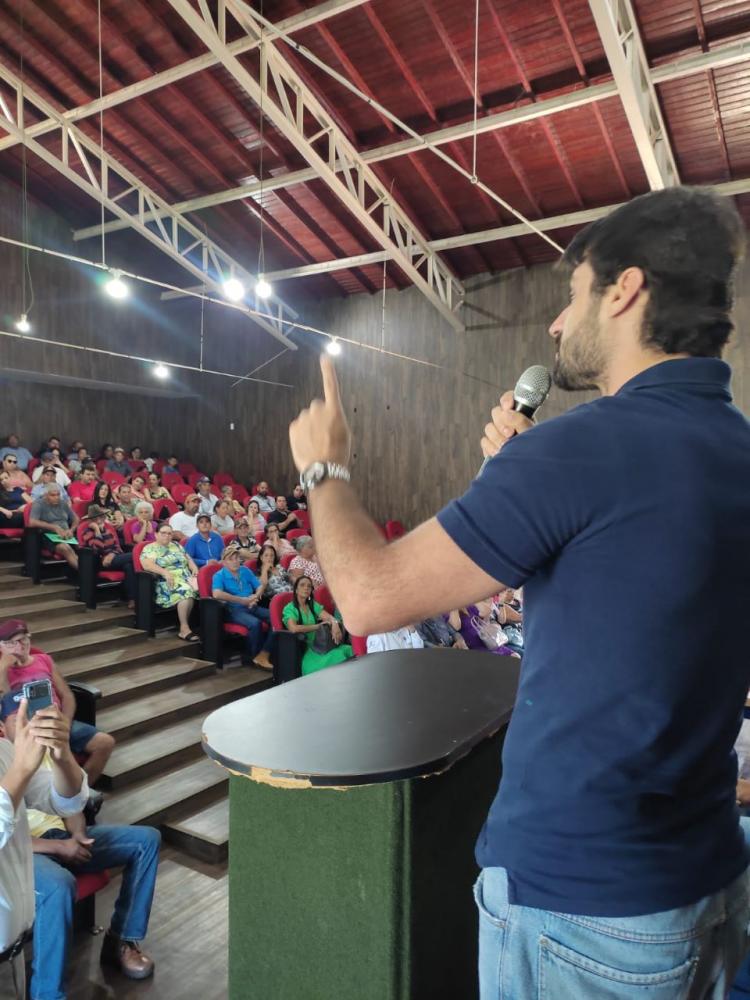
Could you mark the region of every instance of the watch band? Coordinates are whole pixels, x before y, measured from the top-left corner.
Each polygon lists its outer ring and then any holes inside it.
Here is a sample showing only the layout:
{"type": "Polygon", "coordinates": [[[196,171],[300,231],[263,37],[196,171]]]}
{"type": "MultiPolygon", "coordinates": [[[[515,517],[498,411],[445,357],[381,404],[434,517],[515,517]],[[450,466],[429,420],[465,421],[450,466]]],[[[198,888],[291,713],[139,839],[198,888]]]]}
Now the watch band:
{"type": "Polygon", "coordinates": [[[306,468],[300,476],[300,482],[303,488],[306,492],[312,490],[318,485],[328,479],[336,479],[349,482],[351,477],[350,470],[344,465],[337,463],[331,463],[315,462],[306,468]]]}

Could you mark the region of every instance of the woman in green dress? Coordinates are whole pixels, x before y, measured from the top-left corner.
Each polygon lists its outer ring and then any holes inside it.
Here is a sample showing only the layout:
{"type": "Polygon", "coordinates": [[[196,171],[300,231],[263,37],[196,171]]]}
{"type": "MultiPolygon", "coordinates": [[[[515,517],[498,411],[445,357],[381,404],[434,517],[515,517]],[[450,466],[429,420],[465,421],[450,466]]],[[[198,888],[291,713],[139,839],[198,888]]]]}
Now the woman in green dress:
{"type": "Polygon", "coordinates": [[[157,576],[156,593],[156,604],[163,608],[176,607],[179,621],[179,637],[189,642],[198,642],[199,638],[190,628],[189,619],[197,593],[197,567],[181,545],[172,540],[172,529],[167,522],[160,524],[156,534],[156,541],[150,543],[143,548],[140,557],[143,568],[157,576]]]}
{"type": "Polygon", "coordinates": [[[293,593],[293,599],[285,606],[282,617],[286,628],[293,633],[304,634],[307,647],[304,653],[302,663],[302,674],[305,675],[343,662],[353,657],[352,646],[343,642],[343,630],[338,620],[327,612],[322,606],[313,600],[313,584],[310,578],[303,575],[295,581],[293,593]],[[329,651],[325,653],[316,652],[312,647],[318,630],[323,622],[330,625],[335,646],[329,651]]]}

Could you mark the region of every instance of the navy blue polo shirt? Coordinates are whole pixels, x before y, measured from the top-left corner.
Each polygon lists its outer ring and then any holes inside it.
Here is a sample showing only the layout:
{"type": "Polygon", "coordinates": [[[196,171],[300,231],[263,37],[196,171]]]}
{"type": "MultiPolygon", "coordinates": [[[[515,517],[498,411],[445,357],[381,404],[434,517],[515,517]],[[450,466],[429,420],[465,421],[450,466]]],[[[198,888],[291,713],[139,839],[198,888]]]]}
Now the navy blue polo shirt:
{"type": "Polygon", "coordinates": [[[646,914],[683,906],[724,888],[749,862],[735,804],[736,760],[733,749],[750,680],[750,424],[731,402],[729,367],[720,360],[691,358],[660,363],[633,378],[615,394],[578,407],[511,440],[464,494],[438,514],[439,522],[461,549],[495,580],[524,589],[525,652],[517,701],[504,745],[502,782],[476,846],[479,865],[507,868],[511,903],[579,914],[619,916],[646,914]]]}

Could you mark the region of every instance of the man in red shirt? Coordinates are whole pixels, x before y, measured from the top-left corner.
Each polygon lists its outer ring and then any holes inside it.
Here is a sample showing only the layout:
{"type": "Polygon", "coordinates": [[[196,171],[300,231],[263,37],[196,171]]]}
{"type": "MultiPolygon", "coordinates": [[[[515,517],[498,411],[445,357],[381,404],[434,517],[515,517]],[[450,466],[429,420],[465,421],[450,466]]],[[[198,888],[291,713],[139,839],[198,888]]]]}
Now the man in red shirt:
{"type": "Polygon", "coordinates": [[[89,504],[93,502],[97,483],[97,474],[95,465],[91,462],[82,467],[80,477],[70,484],[67,491],[69,496],[72,501],[82,500],[89,504]]]}

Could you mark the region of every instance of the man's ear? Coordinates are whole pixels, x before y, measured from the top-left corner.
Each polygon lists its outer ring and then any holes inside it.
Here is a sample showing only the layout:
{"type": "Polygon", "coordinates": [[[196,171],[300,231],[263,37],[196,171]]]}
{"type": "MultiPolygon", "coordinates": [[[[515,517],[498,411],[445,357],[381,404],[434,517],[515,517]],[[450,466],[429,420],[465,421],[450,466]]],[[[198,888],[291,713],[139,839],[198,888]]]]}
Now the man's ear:
{"type": "Polygon", "coordinates": [[[646,278],[643,270],[637,267],[628,267],[620,273],[616,281],[607,291],[604,297],[604,306],[610,318],[615,318],[621,316],[636,304],[642,292],[646,292],[646,278]]]}

